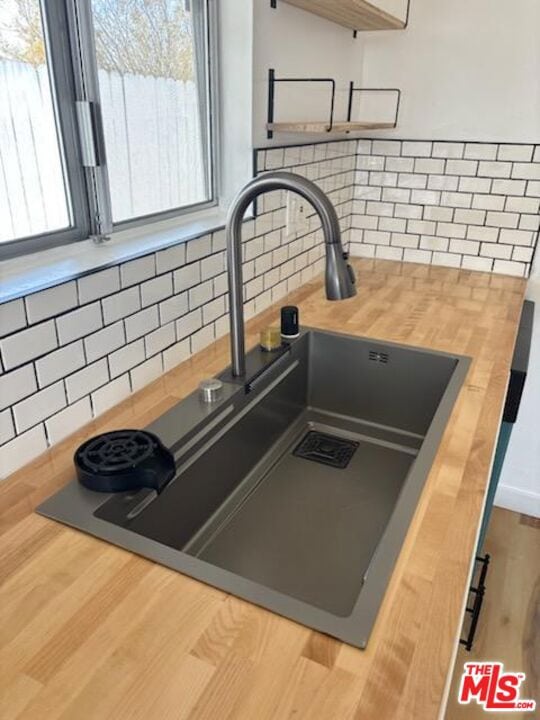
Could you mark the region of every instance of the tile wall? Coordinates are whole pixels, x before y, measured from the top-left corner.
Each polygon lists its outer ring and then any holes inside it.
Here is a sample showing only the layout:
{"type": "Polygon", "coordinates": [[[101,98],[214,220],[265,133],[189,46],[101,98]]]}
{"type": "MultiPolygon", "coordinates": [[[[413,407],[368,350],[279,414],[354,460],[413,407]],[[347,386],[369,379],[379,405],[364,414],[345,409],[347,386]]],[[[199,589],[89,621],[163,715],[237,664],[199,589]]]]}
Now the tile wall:
{"type": "Polygon", "coordinates": [[[427,142],[361,140],[358,144],[357,167],[350,247],[352,255],[441,265],[528,277],[538,236],[540,195],[540,146],[483,143],[427,142]]]}
{"type": "MultiPolygon", "coordinates": [[[[225,232],[221,230],[176,246],[72,280],[61,285],[0,305],[0,477],[5,477],[72,432],[228,332],[225,260],[225,232]]],[[[290,237],[285,232],[285,193],[275,192],[260,198],[257,218],[244,223],[244,266],[246,317],[258,313],[322,271],[323,248],[319,224],[311,215],[308,232],[290,237]]],[[[286,168],[316,180],[329,195],[337,209],[346,238],[351,215],[356,161],[356,140],[257,152],[259,170],[286,168]]]]}

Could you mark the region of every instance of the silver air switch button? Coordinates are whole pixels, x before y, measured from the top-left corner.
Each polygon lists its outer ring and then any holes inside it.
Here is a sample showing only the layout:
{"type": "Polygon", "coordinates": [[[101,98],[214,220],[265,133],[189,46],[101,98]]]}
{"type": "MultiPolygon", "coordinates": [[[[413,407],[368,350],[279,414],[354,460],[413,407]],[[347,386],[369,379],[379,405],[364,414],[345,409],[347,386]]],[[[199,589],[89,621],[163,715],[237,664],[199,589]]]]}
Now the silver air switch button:
{"type": "Polygon", "coordinates": [[[217,401],[221,395],[223,387],[223,383],[219,380],[214,378],[210,378],[202,381],[199,385],[199,391],[202,401],[206,403],[212,403],[217,401]]]}

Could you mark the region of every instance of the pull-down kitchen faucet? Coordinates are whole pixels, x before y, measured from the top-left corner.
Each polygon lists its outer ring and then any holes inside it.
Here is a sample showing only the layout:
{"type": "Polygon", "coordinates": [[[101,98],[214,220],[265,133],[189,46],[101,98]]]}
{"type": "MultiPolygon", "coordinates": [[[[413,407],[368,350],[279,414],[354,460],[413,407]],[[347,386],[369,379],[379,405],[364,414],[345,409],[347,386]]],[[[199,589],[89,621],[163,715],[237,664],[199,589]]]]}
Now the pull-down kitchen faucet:
{"type": "Polygon", "coordinates": [[[296,174],[285,172],[272,172],[261,175],[249,182],[239,193],[233,202],[229,211],[226,230],[229,288],[229,311],[230,319],[232,368],[233,376],[240,377],[245,376],[245,352],[241,240],[242,220],[247,208],[261,194],[277,190],[286,190],[298,193],[310,203],[320,217],[326,249],[326,295],[329,300],[339,300],[353,297],[356,293],[354,273],[351,266],[347,264],[341,241],[341,234],[337,214],[330,200],[316,184],[296,174]]]}

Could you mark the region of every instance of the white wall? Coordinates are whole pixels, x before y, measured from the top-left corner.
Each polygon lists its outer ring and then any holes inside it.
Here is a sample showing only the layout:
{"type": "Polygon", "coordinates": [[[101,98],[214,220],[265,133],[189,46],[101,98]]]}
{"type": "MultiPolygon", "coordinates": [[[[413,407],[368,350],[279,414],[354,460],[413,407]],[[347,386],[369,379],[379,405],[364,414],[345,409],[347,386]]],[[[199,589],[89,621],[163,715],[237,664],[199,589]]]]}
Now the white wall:
{"type": "MultiPolygon", "coordinates": [[[[351,31],[312,14],[278,1],[276,10],[271,8],[269,0],[254,0],[254,91],[253,134],[255,146],[302,143],[328,139],[328,135],[275,135],[273,141],[267,141],[266,134],[268,69],[274,67],[278,77],[331,77],[336,80],[338,92],[336,100],[336,120],[346,118],[348,85],[351,80],[361,81],[362,43],[361,37],[355,40],[351,31]]],[[[303,84],[285,85],[277,85],[275,120],[326,120],[329,109],[329,87],[303,84]]]]}
{"type": "Polygon", "coordinates": [[[467,140],[511,142],[540,142],[540,2],[534,0],[411,0],[409,27],[406,31],[370,33],[363,34],[363,85],[401,87],[403,94],[399,126],[394,131],[380,131],[380,135],[414,139],[467,140]]]}

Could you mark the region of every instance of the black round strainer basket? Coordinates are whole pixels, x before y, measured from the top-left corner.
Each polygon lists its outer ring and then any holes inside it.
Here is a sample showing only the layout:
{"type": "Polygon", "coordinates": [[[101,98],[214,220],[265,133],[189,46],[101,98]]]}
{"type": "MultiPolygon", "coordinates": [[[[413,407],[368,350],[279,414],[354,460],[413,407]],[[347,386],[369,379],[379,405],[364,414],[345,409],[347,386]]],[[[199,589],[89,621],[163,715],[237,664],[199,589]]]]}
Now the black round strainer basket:
{"type": "Polygon", "coordinates": [[[88,489],[100,492],[121,492],[146,487],[155,489],[159,492],[175,475],[175,461],[171,453],[161,442],[157,436],[145,431],[128,429],[106,433],[90,439],[79,447],[74,456],[74,462],[79,482],[88,489]]]}

